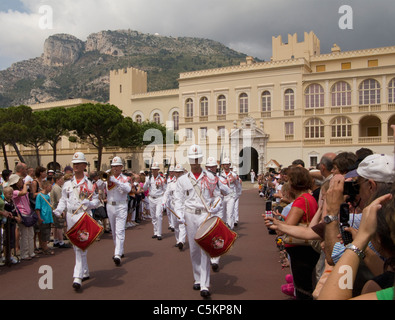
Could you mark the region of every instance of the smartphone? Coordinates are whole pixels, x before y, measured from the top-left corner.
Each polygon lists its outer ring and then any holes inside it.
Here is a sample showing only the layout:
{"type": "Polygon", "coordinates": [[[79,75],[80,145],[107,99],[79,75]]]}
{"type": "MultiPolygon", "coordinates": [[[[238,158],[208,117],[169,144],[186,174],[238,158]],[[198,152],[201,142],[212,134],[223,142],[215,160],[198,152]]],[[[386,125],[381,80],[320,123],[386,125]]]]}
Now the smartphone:
{"type": "Polygon", "coordinates": [[[266,217],[273,217],[272,206],[272,201],[266,201],[266,206],[265,211],[266,217]]]}
{"type": "Polygon", "coordinates": [[[348,224],[349,218],[349,206],[347,203],[343,203],[340,207],[340,215],[339,219],[340,225],[340,230],[341,236],[343,240],[344,245],[346,245],[352,242],[353,241],[352,236],[353,235],[349,232],[344,230],[345,228],[350,227],[349,222],[348,224]]]}

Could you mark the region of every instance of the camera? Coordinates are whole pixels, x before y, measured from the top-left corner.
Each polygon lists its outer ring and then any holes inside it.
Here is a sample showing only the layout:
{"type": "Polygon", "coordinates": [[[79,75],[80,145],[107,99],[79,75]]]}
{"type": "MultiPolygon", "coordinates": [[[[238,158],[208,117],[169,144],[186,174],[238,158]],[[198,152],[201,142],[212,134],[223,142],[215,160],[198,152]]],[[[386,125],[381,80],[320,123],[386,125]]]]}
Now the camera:
{"type": "Polygon", "coordinates": [[[359,185],[352,181],[345,181],[344,183],[344,187],[343,194],[348,196],[348,200],[349,202],[353,202],[356,198],[356,197],[359,193],[359,185]]]}
{"type": "Polygon", "coordinates": [[[343,239],[344,245],[346,245],[352,242],[352,236],[350,232],[344,230],[345,228],[350,227],[349,222],[348,224],[349,218],[349,204],[347,203],[343,203],[340,207],[340,215],[339,219],[340,225],[340,231],[342,239],[343,239]]]}
{"type": "Polygon", "coordinates": [[[272,206],[272,201],[266,201],[266,205],[265,212],[266,217],[273,217],[272,206]]]}

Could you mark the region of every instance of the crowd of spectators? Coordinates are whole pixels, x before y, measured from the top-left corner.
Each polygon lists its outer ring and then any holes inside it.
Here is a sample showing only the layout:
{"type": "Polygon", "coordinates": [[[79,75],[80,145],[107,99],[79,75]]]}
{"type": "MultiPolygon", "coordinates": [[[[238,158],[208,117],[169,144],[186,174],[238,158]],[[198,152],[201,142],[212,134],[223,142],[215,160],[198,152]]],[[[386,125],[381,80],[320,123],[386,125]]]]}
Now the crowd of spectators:
{"type": "MultiPolygon", "coordinates": [[[[23,163],[18,163],[14,171],[2,170],[0,178],[0,265],[10,265],[37,258],[41,255],[53,255],[58,248],[72,248],[65,234],[67,229],[65,216],[58,217],[52,212],[56,208],[61,197],[62,187],[65,181],[73,178],[73,169],[68,165],[61,173],[39,166],[35,169],[29,167],[23,163]]],[[[141,221],[150,219],[149,205],[147,196],[149,191],[144,192],[143,187],[147,172],[141,171],[140,173],[128,172],[123,173],[128,176],[132,185],[132,190],[129,195],[128,216],[126,228],[137,226],[141,221]]],[[[104,228],[104,232],[109,233],[111,230],[106,211],[106,193],[105,188],[96,188],[99,194],[100,206],[93,210],[93,216],[104,228]]],[[[95,183],[99,180],[105,181],[109,173],[101,172],[92,172],[86,175],[95,183]]]]}
{"type": "Polygon", "coordinates": [[[295,299],[305,300],[320,299],[394,299],[395,243],[395,204],[394,189],[395,170],[394,155],[375,154],[371,149],[362,148],[356,152],[342,152],[338,154],[330,153],[324,154],[316,168],[307,169],[302,161],[297,160],[290,166],[279,171],[258,176],[259,195],[272,204],[272,210],[263,214],[266,226],[275,239],[274,243],[280,251],[280,260],[282,268],[289,268],[285,283],[281,288],[283,293],[295,299]]]}

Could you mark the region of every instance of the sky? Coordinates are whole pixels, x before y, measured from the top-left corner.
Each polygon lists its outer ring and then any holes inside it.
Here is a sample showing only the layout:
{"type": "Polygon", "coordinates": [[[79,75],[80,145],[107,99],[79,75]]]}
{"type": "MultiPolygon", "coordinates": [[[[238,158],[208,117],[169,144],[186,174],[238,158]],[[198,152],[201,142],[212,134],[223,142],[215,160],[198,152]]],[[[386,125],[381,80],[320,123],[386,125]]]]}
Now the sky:
{"type": "Polygon", "coordinates": [[[130,29],[145,33],[176,37],[181,36],[197,37],[216,40],[233,49],[263,60],[270,60],[272,51],[272,36],[281,35],[286,43],[288,34],[298,33],[298,41],[303,41],[304,33],[312,31],[319,37],[321,45],[321,53],[328,53],[335,42],[344,51],[390,46],[395,45],[395,1],[389,0],[207,0],[0,0],[0,71],[10,67],[12,63],[40,56],[43,52],[44,41],[51,35],[61,33],[68,33],[84,41],[90,34],[105,30],[130,29]],[[340,10],[345,5],[349,6],[345,12],[340,10]]]}

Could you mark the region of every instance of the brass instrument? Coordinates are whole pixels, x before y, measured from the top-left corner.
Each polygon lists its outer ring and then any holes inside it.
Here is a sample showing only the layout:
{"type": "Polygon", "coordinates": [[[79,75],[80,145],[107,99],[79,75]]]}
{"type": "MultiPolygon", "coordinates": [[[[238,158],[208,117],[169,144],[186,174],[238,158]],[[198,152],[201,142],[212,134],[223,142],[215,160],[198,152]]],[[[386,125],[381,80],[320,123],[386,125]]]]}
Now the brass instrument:
{"type": "Polygon", "coordinates": [[[105,182],[109,180],[109,179],[113,174],[111,170],[108,172],[100,171],[99,174],[99,178],[103,181],[105,182]]]}

